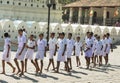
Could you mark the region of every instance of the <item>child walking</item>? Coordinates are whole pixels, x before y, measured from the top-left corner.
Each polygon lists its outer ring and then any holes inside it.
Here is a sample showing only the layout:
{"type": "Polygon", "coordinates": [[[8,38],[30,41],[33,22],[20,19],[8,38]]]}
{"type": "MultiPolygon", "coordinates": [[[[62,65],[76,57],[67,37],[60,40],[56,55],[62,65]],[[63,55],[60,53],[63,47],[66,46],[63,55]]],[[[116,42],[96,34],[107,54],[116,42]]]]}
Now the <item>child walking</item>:
{"type": "Polygon", "coordinates": [[[17,74],[19,74],[21,76],[24,75],[24,58],[25,58],[25,53],[26,53],[25,45],[26,46],[26,40],[28,40],[26,39],[26,36],[23,35],[23,30],[21,29],[18,30],[18,34],[20,35],[18,36],[18,49],[17,49],[17,52],[14,61],[17,67],[18,71],[17,74]],[[21,70],[19,66],[18,60],[20,60],[21,63],[21,70]],[[19,74],[20,73],[20,74],[19,74]]]}
{"type": "Polygon", "coordinates": [[[46,42],[43,38],[44,36],[45,35],[41,34],[40,33],[39,38],[37,42],[37,44],[38,50],[35,58],[36,68],[37,68],[36,72],[37,74],[40,70],[40,73],[42,73],[43,67],[43,61],[45,56],[46,58],[46,49],[47,47],[46,42]],[[38,59],[39,61],[40,59],[41,67],[39,67],[38,63],[38,59]]]}
{"type": "Polygon", "coordinates": [[[8,33],[5,33],[4,36],[5,37],[4,42],[4,49],[2,57],[2,66],[3,70],[1,74],[5,74],[5,61],[13,70],[13,74],[15,72],[15,68],[11,63],[10,61],[11,57],[11,45],[10,41],[11,43],[10,38],[8,33]]]}
{"type": "Polygon", "coordinates": [[[25,56],[26,56],[25,59],[25,72],[27,72],[27,63],[28,59],[32,61],[31,62],[34,66],[36,69],[36,65],[34,61],[33,60],[34,51],[36,44],[35,40],[34,39],[34,35],[30,35],[29,39],[26,46],[27,48],[27,50],[25,56]]]}
{"type": "Polygon", "coordinates": [[[81,55],[83,55],[82,48],[82,42],[80,41],[80,37],[77,37],[76,40],[74,48],[74,52],[76,57],[77,68],[78,67],[81,65],[80,58],[79,57],[81,52],[81,55]]]}
{"type": "Polygon", "coordinates": [[[46,70],[48,71],[51,64],[52,64],[53,68],[54,71],[55,69],[54,62],[54,58],[52,58],[56,55],[57,47],[57,40],[55,38],[55,33],[51,33],[51,37],[48,43],[49,45],[49,62],[48,66],[46,70]]]}

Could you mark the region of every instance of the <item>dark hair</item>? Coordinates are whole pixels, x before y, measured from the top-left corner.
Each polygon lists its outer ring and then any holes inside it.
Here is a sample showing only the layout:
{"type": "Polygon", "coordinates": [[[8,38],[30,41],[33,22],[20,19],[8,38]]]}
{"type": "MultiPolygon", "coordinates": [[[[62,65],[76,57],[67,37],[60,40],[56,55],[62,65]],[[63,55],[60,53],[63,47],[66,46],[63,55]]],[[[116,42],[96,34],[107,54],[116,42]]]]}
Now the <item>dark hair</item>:
{"type": "Polygon", "coordinates": [[[65,36],[65,33],[63,32],[62,31],[61,35],[65,36]]]}
{"type": "Polygon", "coordinates": [[[25,31],[25,29],[22,30],[25,31]]]}
{"type": "Polygon", "coordinates": [[[98,39],[100,39],[100,36],[97,36],[98,39]]]}
{"type": "Polygon", "coordinates": [[[91,33],[89,32],[85,33],[87,34],[91,33]]]}
{"type": "Polygon", "coordinates": [[[92,36],[93,34],[93,32],[89,32],[91,33],[92,36]]]}
{"type": "Polygon", "coordinates": [[[42,33],[40,33],[39,36],[44,36],[44,34],[42,33]]]}
{"type": "Polygon", "coordinates": [[[32,33],[30,36],[34,37],[34,35],[32,33]]]}
{"type": "Polygon", "coordinates": [[[80,39],[80,36],[78,36],[76,37],[80,39]]]}
{"type": "Polygon", "coordinates": [[[8,33],[4,33],[4,37],[9,37],[9,34],[8,33]]]}
{"type": "Polygon", "coordinates": [[[97,37],[99,35],[95,34],[94,37],[97,37]]]}
{"type": "Polygon", "coordinates": [[[68,35],[72,36],[72,33],[68,33],[68,35]]]}
{"type": "Polygon", "coordinates": [[[105,35],[110,36],[110,34],[108,33],[105,35]]]}
{"type": "Polygon", "coordinates": [[[21,29],[19,29],[18,32],[23,32],[23,30],[21,29]]]}
{"type": "Polygon", "coordinates": [[[53,33],[52,31],[51,35],[55,35],[54,31],[53,33]]]}

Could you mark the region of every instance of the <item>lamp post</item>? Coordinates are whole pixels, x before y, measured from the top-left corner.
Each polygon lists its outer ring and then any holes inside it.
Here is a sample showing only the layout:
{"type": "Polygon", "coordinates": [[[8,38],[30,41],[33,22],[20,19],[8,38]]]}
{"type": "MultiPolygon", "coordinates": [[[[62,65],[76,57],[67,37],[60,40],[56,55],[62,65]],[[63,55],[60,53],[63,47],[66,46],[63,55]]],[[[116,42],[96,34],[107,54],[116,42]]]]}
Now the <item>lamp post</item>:
{"type": "Polygon", "coordinates": [[[52,5],[51,0],[47,0],[48,13],[48,20],[47,33],[47,43],[49,40],[49,34],[50,22],[50,9],[52,5]]]}

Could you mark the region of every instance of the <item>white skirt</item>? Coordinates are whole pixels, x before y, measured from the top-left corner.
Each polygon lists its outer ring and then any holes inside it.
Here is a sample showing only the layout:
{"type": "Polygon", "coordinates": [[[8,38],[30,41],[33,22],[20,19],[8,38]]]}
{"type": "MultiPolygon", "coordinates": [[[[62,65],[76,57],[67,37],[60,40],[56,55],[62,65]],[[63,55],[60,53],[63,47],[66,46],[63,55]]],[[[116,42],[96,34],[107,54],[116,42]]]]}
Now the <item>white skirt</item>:
{"type": "Polygon", "coordinates": [[[71,58],[72,54],[72,50],[67,50],[66,53],[67,58],[71,58]]]}
{"type": "Polygon", "coordinates": [[[6,50],[3,51],[2,60],[3,60],[7,62],[10,62],[11,56],[11,51],[9,51],[9,58],[8,56],[7,58],[7,53],[8,51],[6,50]]]}
{"type": "Polygon", "coordinates": [[[26,55],[25,59],[33,60],[34,50],[32,49],[28,49],[26,52],[25,57],[26,55]]]}
{"type": "Polygon", "coordinates": [[[45,51],[38,51],[35,58],[38,59],[43,60],[44,59],[44,55],[45,51]]]}
{"type": "Polygon", "coordinates": [[[58,61],[63,62],[67,61],[67,58],[66,54],[63,56],[62,57],[63,51],[58,51],[57,60],[58,61]]]}
{"type": "Polygon", "coordinates": [[[90,49],[85,52],[85,57],[87,57],[91,58],[92,56],[92,49],[90,49]]]}
{"type": "Polygon", "coordinates": [[[49,57],[48,55],[49,59],[53,59],[55,51],[56,50],[49,50],[49,57]]]}
{"type": "Polygon", "coordinates": [[[26,49],[24,47],[24,49],[21,54],[20,56],[19,53],[21,52],[22,48],[18,48],[17,51],[15,58],[21,61],[23,61],[25,57],[26,49]]]}

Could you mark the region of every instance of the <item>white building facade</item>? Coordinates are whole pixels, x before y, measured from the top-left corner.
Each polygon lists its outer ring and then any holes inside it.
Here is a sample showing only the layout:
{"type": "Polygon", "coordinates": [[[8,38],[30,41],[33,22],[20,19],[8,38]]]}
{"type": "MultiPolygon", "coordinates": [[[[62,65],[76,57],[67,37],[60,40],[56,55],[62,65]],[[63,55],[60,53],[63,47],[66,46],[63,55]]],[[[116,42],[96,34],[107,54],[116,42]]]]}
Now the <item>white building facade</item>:
{"type": "MultiPolygon", "coordinates": [[[[46,3],[47,0],[0,0],[0,19],[4,19],[17,20],[32,21],[37,21],[46,22],[48,17],[48,9],[46,3]]],[[[62,10],[62,5],[58,3],[58,0],[53,0],[53,4],[51,8],[51,22],[61,22],[62,10]]]]}

